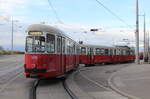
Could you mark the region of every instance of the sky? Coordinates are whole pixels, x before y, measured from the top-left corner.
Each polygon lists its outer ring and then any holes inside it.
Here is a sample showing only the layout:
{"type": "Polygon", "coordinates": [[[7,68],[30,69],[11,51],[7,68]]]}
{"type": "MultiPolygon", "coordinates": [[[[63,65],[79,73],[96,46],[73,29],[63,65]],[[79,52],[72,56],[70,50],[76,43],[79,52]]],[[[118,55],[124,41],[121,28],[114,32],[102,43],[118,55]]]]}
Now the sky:
{"type": "MultiPolygon", "coordinates": [[[[11,41],[11,21],[13,16],[14,24],[14,49],[24,51],[25,41],[25,37],[27,34],[25,31],[30,24],[38,24],[42,22],[44,22],[49,25],[54,26],[61,29],[68,35],[77,41],[81,40],[85,43],[87,44],[102,45],[108,46],[119,45],[125,45],[128,43],[123,41],[123,39],[129,39],[130,43],[130,46],[134,46],[135,36],[135,1],[137,0],[98,0],[114,13],[122,19],[128,24],[132,26],[130,27],[119,20],[110,13],[100,5],[95,1],[97,0],[50,0],[53,6],[53,9],[49,4],[47,0],[0,0],[0,46],[3,46],[4,48],[9,50],[11,46],[10,47],[11,41]],[[89,31],[93,28],[97,28],[100,30],[97,32],[91,32],[89,31]],[[59,18],[59,20],[57,19],[54,11],[53,10],[54,7],[55,10],[59,18]]],[[[139,0],[140,15],[144,14],[145,12],[146,16],[147,31],[149,31],[150,23],[149,25],[150,19],[150,6],[149,8],[150,1],[148,0],[139,0]]],[[[143,31],[143,17],[140,17],[140,48],[142,51],[143,31]]]]}

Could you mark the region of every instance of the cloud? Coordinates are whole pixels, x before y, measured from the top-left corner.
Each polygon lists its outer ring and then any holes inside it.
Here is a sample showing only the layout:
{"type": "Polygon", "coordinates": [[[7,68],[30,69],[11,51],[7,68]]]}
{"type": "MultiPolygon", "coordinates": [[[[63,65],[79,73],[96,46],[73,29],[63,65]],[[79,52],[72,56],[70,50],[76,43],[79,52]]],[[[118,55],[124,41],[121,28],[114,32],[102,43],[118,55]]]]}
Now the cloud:
{"type": "MultiPolygon", "coordinates": [[[[120,32],[121,28],[110,29],[102,28],[102,30],[106,30],[105,31],[98,33],[93,32],[89,31],[91,26],[90,25],[78,24],[75,23],[75,24],[72,23],[71,25],[67,24],[68,25],[63,24],[53,23],[46,23],[57,28],[60,28],[63,32],[74,40],[78,42],[80,40],[81,40],[85,43],[83,44],[101,45],[109,46],[118,45],[125,45],[128,43],[126,42],[122,42],[123,39],[129,39],[130,43],[130,46],[135,46],[134,33],[134,31],[131,31],[126,29],[122,30],[125,32],[120,32]]],[[[25,38],[26,34],[25,31],[29,25],[30,23],[22,23],[22,25],[20,25],[24,28],[19,29],[18,26],[20,26],[18,21],[15,26],[14,38],[14,43],[16,47],[14,48],[17,48],[17,46],[22,46],[22,49],[24,49],[23,47],[25,43],[25,38]]],[[[0,26],[0,37],[1,37],[0,41],[0,45],[7,46],[8,48],[10,47],[11,37],[11,24],[9,23],[4,26],[0,26]],[[9,38],[9,40],[6,40],[6,38],[9,38]]],[[[140,44],[140,48],[142,48],[142,41],[140,44]]]]}
{"type": "Polygon", "coordinates": [[[19,8],[20,6],[20,8],[24,6],[23,5],[29,0],[0,0],[0,10],[4,11],[5,12],[10,12],[14,10],[15,8],[19,8]]]}
{"type": "Polygon", "coordinates": [[[48,5],[48,2],[38,2],[34,4],[40,6],[44,6],[48,5]]]}
{"type": "MultiPolygon", "coordinates": [[[[14,24],[14,49],[16,49],[16,48],[20,50],[24,50],[25,41],[25,37],[26,35],[25,31],[27,28],[29,24],[25,23],[22,23],[20,28],[20,23],[18,22],[14,24]]],[[[0,46],[2,46],[6,49],[10,49],[11,45],[11,23],[9,22],[4,22],[4,25],[1,25],[0,28],[0,46]]]]}
{"type": "Polygon", "coordinates": [[[1,14],[0,16],[0,20],[2,20],[9,21],[11,17],[10,16],[5,14],[1,14]]]}

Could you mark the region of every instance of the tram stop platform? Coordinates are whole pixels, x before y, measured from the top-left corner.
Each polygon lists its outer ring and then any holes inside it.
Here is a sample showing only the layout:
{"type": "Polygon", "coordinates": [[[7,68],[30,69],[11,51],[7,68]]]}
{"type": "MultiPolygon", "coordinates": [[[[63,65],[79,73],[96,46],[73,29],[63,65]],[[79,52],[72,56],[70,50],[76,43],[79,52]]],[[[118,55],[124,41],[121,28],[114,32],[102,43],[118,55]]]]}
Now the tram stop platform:
{"type": "Polygon", "coordinates": [[[109,83],[111,87],[119,93],[125,96],[129,97],[129,99],[150,99],[150,64],[141,64],[139,65],[133,64],[129,66],[120,70],[112,75],[109,80],[109,83]]]}

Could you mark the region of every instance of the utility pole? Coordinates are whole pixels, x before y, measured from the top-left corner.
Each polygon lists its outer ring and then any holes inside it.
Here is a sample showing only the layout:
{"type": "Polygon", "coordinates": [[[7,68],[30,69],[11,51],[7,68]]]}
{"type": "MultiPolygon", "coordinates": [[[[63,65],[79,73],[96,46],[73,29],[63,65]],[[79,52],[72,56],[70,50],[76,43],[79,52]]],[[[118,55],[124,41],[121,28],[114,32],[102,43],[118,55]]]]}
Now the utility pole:
{"type": "Polygon", "coordinates": [[[12,25],[11,32],[12,36],[11,34],[11,52],[13,55],[13,44],[14,46],[13,41],[14,31],[14,27],[13,16],[11,20],[12,25]]]}
{"type": "Polygon", "coordinates": [[[14,23],[16,22],[20,22],[18,20],[14,20],[12,15],[11,22],[11,54],[13,54],[14,48],[14,23]]]}
{"type": "Polygon", "coordinates": [[[143,16],[144,18],[144,31],[143,29],[144,35],[144,62],[148,61],[145,59],[147,59],[146,46],[146,29],[145,16],[145,12],[143,16]]]}
{"type": "Polygon", "coordinates": [[[135,32],[136,38],[136,52],[135,50],[136,56],[136,61],[135,59],[136,64],[139,64],[139,9],[138,0],[136,0],[136,34],[135,32]]]}
{"type": "Polygon", "coordinates": [[[149,32],[148,30],[148,34],[147,47],[147,53],[148,63],[150,61],[150,57],[149,48],[149,32]]]}

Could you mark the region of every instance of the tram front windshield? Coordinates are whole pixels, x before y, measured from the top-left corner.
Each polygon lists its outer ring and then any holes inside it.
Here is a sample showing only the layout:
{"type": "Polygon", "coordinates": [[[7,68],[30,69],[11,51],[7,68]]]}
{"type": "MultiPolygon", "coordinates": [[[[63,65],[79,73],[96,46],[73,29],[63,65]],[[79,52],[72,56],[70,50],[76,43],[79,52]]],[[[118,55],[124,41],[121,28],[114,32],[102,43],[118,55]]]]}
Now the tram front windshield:
{"type": "Polygon", "coordinates": [[[39,53],[45,52],[45,37],[43,36],[28,36],[26,39],[26,52],[41,52],[39,53]]]}

